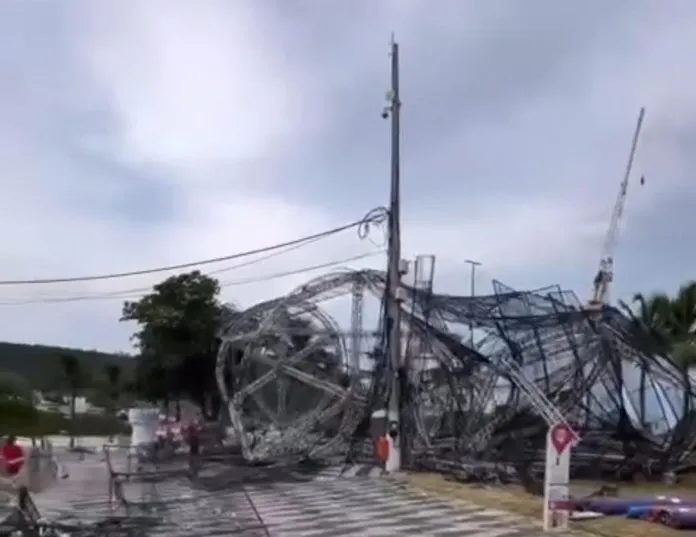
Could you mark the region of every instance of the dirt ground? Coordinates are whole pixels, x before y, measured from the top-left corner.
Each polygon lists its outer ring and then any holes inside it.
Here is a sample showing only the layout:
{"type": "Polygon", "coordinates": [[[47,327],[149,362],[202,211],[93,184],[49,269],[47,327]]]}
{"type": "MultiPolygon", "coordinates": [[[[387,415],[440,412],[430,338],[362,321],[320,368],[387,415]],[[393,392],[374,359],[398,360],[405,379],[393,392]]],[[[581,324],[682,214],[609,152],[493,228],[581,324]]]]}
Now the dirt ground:
{"type": "MultiPolygon", "coordinates": [[[[542,510],[542,502],[541,498],[530,495],[519,486],[484,486],[468,485],[446,480],[443,475],[432,473],[415,473],[404,476],[404,480],[411,485],[429,494],[456,502],[460,501],[503,510],[538,520],[541,526],[542,510]]],[[[696,531],[688,531],[672,530],[656,524],[619,517],[605,517],[597,519],[570,522],[574,534],[589,534],[604,537],[674,537],[679,536],[696,537],[696,531]]],[[[668,489],[663,485],[631,485],[619,488],[620,495],[629,497],[650,496],[667,491],[683,497],[696,497],[696,488],[676,485],[668,489]]],[[[571,485],[572,493],[580,497],[598,489],[602,484],[590,482],[576,482],[571,485]]]]}

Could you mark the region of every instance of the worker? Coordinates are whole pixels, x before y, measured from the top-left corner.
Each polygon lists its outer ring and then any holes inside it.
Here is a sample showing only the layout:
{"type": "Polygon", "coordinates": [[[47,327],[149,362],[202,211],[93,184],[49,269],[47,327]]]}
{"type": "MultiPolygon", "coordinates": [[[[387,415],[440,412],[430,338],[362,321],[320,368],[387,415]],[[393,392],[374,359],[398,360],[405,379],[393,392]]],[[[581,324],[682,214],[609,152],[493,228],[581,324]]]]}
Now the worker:
{"type": "Polygon", "coordinates": [[[382,463],[386,463],[389,455],[389,440],[386,434],[381,434],[376,443],[376,454],[378,461],[382,463]]]}
{"type": "Polygon", "coordinates": [[[2,446],[0,453],[0,457],[2,460],[2,472],[7,475],[12,477],[18,474],[25,462],[25,456],[23,448],[17,444],[16,439],[14,435],[9,435],[2,446]]]}

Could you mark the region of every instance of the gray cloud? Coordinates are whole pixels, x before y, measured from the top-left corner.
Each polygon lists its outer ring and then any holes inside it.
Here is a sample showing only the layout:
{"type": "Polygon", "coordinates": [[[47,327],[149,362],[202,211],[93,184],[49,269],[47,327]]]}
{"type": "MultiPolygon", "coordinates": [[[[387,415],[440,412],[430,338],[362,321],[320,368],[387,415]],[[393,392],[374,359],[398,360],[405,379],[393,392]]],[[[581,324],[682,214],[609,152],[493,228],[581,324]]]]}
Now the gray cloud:
{"type": "MultiPolygon", "coordinates": [[[[465,257],[483,260],[482,282],[497,277],[513,285],[535,287],[558,282],[585,296],[589,291],[639,106],[647,105],[648,112],[636,170],[649,178],[644,188],[631,187],[617,265],[616,296],[628,296],[636,290],[675,286],[688,276],[695,257],[687,248],[676,248],[674,238],[692,234],[687,223],[696,193],[693,181],[696,102],[690,91],[696,6],[685,1],[554,2],[550,0],[519,2],[336,1],[188,2],[48,3],[14,3],[0,6],[0,152],[5,162],[1,206],[14,234],[0,241],[5,278],[131,269],[252,248],[357,218],[366,210],[387,200],[389,128],[379,117],[388,80],[387,42],[392,29],[400,42],[402,52],[404,252],[437,254],[440,289],[465,291],[465,257]]],[[[127,327],[117,326],[118,302],[87,301],[64,305],[0,306],[0,337],[117,348],[126,346],[127,327]]],[[[373,247],[350,236],[233,273],[240,279],[342,257],[373,247]]],[[[154,279],[46,289],[0,289],[0,301],[147,287],[154,279]]],[[[262,285],[230,287],[227,297],[247,303],[285,291],[303,280],[301,276],[262,285]]]]}

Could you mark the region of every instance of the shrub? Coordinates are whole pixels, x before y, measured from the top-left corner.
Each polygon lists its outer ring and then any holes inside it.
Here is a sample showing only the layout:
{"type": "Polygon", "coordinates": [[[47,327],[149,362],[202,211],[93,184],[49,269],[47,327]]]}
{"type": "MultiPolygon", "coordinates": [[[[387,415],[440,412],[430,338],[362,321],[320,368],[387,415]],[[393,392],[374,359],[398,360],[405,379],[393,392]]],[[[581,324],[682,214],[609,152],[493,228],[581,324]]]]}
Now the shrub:
{"type": "Polygon", "coordinates": [[[126,434],[130,431],[128,424],[112,416],[85,414],[78,414],[74,421],[60,413],[56,412],[38,410],[30,404],[24,401],[8,398],[0,398],[0,433],[5,435],[12,434],[19,436],[42,436],[62,434],[67,432],[75,436],[106,436],[120,434],[126,434]]]}

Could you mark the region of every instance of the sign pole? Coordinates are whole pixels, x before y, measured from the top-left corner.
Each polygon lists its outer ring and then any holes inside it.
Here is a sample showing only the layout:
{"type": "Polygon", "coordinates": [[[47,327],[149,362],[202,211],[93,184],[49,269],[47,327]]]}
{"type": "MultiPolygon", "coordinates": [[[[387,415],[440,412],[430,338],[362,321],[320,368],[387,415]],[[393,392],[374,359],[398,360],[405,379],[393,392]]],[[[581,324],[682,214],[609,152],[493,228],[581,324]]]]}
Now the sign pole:
{"type": "Polygon", "coordinates": [[[560,531],[568,529],[569,517],[569,499],[570,458],[572,445],[577,440],[577,434],[566,422],[557,422],[549,428],[546,440],[546,452],[544,482],[544,493],[543,526],[545,531],[560,531]]]}

